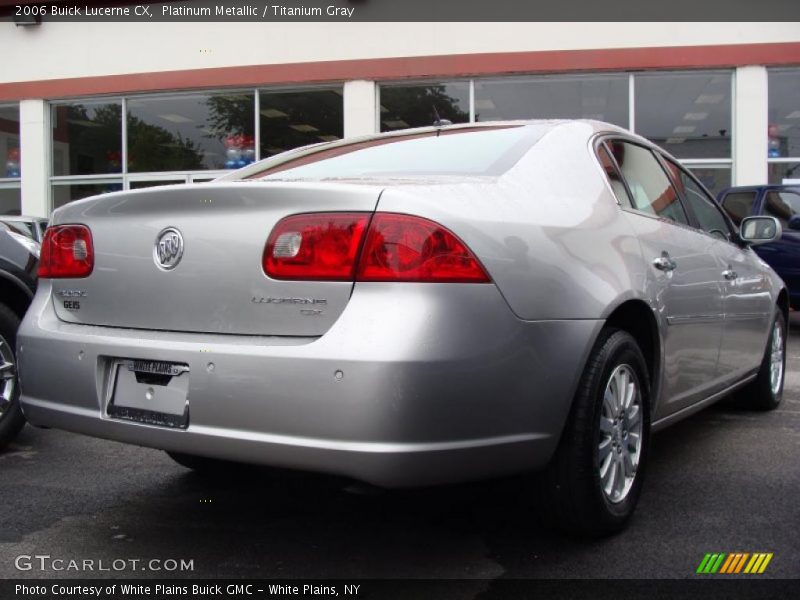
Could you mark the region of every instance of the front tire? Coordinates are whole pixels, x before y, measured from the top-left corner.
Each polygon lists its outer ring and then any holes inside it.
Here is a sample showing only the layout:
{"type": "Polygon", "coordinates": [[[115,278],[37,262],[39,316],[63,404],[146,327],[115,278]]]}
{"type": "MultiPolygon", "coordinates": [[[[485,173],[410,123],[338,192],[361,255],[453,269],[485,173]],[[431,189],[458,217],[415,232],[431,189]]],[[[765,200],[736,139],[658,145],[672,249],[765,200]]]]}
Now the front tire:
{"type": "Polygon", "coordinates": [[[19,317],[5,305],[0,304],[0,450],[4,449],[14,439],[25,424],[25,420],[19,404],[19,387],[17,375],[16,346],[16,335],[20,322],[19,317]]]}
{"type": "Polygon", "coordinates": [[[569,418],[555,455],[545,473],[544,489],[546,512],[563,529],[581,536],[600,536],[612,534],[623,529],[635,509],[641,489],[649,439],[650,386],[645,360],[635,339],[628,332],[607,327],[601,333],[592,351],[575,397],[569,418]]]}
{"type": "Polygon", "coordinates": [[[776,306],[770,334],[757,378],[741,390],[738,395],[741,402],[746,408],[764,411],[773,410],[781,404],[785,374],[787,328],[785,316],[780,309],[776,306]]]}

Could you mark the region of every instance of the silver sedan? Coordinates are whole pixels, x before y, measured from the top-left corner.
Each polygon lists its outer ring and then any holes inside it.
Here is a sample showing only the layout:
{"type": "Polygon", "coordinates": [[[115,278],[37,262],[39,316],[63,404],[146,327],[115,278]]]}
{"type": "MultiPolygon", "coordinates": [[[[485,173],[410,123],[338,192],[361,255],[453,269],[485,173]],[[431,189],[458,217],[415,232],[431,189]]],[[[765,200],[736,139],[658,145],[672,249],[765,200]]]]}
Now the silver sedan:
{"type": "Polygon", "coordinates": [[[556,522],[573,531],[603,535],[623,528],[640,493],[650,434],[736,391],[752,408],[774,409],[782,395],[788,299],[784,284],[749,246],[779,237],[781,225],[770,217],[751,217],[735,229],[697,179],[658,147],[617,127],[593,121],[534,121],[426,128],[317,145],[281,154],[209,183],[120,192],[78,201],[56,210],[43,245],[38,292],[18,334],[21,405],[30,423],[166,450],[183,465],[202,470],[236,461],[341,474],[386,487],[433,485],[543,469],[545,503],[556,522]]]}

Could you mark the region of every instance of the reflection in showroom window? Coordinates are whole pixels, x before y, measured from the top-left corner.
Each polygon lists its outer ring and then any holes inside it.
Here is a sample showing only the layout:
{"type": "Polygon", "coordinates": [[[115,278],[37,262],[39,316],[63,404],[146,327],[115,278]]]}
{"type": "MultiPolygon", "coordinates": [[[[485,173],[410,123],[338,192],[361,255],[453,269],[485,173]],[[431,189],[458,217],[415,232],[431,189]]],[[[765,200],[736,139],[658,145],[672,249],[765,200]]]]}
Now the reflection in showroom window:
{"type": "Polygon", "coordinates": [[[53,105],[51,118],[53,159],[52,173],[56,176],[119,173],[122,169],[121,158],[122,154],[121,101],[84,101],[73,103],[53,105]]]}
{"type": "Polygon", "coordinates": [[[344,129],[343,98],[341,88],[333,89],[318,89],[294,91],[270,91],[262,90],[259,94],[260,113],[259,117],[261,157],[265,158],[298,147],[323,142],[335,141],[343,137],[344,129]]]}
{"type": "Polygon", "coordinates": [[[254,139],[254,96],[252,92],[221,93],[144,97],[133,97],[127,100],[128,172],[144,172],[239,168],[255,160],[254,139]]]}
{"type": "Polygon", "coordinates": [[[800,68],[778,68],[768,70],[768,124],[767,135],[769,166],[769,183],[800,185],[800,68]]]}
{"type": "Polygon", "coordinates": [[[475,121],[517,119],[553,119],[584,118],[608,122],[628,128],[628,74],[590,75],[579,74],[564,76],[550,75],[480,79],[475,81],[475,121]]]}
{"type": "Polygon", "coordinates": [[[19,124],[19,104],[0,106],[0,156],[5,160],[0,170],[0,214],[7,215],[20,214],[21,200],[20,180],[21,170],[20,129],[19,124]]]}
{"type": "Polygon", "coordinates": [[[387,131],[432,125],[438,120],[447,120],[453,123],[466,123],[470,121],[470,84],[466,81],[456,81],[454,82],[432,82],[423,84],[385,85],[380,87],[380,131],[387,131]]]}
{"type": "Polygon", "coordinates": [[[732,93],[731,73],[727,71],[703,71],[699,72],[639,73],[635,74],[635,128],[637,133],[659,145],[678,158],[707,159],[731,159],[731,99],[732,93]]]}

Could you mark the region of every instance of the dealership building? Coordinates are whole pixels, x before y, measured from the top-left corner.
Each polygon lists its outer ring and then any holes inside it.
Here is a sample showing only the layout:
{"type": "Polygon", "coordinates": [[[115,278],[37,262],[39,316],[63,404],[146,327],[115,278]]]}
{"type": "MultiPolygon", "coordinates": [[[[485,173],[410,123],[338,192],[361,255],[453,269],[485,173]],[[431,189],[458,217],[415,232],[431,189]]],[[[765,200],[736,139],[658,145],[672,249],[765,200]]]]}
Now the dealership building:
{"type": "Polygon", "coordinates": [[[207,181],[235,168],[298,146],[377,132],[429,125],[439,118],[457,123],[530,118],[592,118],[623,126],[661,145],[688,166],[714,192],[731,185],[800,182],[800,23],[576,23],[154,22],[57,22],[46,20],[25,25],[0,20],[0,148],[5,166],[0,175],[0,213],[46,216],[63,204],[94,194],[175,183],[207,181]]]}

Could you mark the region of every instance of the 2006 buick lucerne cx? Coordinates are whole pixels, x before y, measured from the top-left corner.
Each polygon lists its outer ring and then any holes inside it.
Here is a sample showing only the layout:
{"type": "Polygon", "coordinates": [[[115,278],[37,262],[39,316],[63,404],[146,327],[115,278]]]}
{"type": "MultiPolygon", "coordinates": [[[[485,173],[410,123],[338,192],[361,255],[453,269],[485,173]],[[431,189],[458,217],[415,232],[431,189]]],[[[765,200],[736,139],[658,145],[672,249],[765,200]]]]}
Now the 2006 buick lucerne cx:
{"type": "Polygon", "coordinates": [[[440,484],[543,469],[543,493],[556,520],[572,531],[598,535],[620,530],[633,511],[642,486],[650,431],[670,424],[735,391],[755,409],[775,408],[782,396],[788,303],[783,283],[749,246],[778,238],[781,225],[771,217],[748,217],[737,231],[701,184],[674,159],[644,139],[595,121],[530,121],[425,128],[316,145],[278,155],[208,183],[116,193],[75,202],[56,210],[42,249],[39,290],[18,334],[22,408],[31,423],[165,450],[181,464],[200,469],[220,459],[341,474],[386,487],[440,484]]]}

